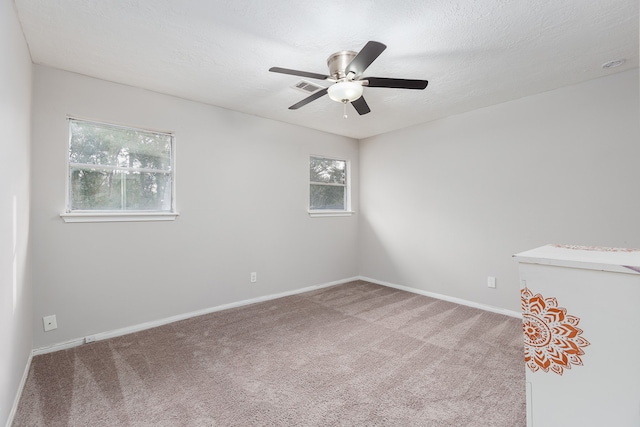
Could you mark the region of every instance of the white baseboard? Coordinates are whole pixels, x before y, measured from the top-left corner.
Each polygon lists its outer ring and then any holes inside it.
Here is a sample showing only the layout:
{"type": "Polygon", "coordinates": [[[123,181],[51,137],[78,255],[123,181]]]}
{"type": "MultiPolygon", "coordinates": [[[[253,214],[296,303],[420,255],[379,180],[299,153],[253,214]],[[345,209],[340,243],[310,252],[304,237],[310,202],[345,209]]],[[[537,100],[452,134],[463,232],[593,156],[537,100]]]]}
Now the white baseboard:
{"type": "Polygon", "coordinates": [[[374,279],[368,277],[360,276],[359,279],[365,281],[393,288],[418,294],[434,298],[451,302],[458,304],[508,316],[518,318],[522,318],[522,313],[501,308],[474,302],[441,294],[439,294],[415,288],[395,284],[374,279]]]}
{"type": "MultiPolygon", "coordinates": [[[[199,310],[173,316],[118,329],[110,331],[102,332],[90,335],[97,341],[125,335],[136,332],[160,326],[182,320],[224,310],[280,298],[345,283],[361,279],[357,276],[354,277],[312,286],[285,292],[263,296],[199,310]]],[[[85,343],[85,336],[67,341],[47,346],[36,348],[31,352],[34,356],[58,351],[78,346],[85,343]]]]}
{"type": "MultiPolygon", "coordinates": [[[[268,295],[199,310],[139,324],[110,331],[102,332],[90,335],[97,341],[125,335],[186,319],[224,310],[275,299],[354,281],[361,280],[426,296],[451,302],[517,318],[521,318],[521,313],[440,294],[430,292],[406,286],[398,285],[362,276],[357,276],[349,278],[275,294],[268,295]]],[[[81,337],[67,341],[37,348],[32,351],[33,356],[62,350],[85,344],[85,338],[81,337]]]]}
{"type": "Polygon", "coordinates": [[[6,427],[11,427],[18,408],[19,403],[26,383],[32,360],[34,354],[29,354],[25,368],[15,396],[13,404],[7,420],[6,427]]]}

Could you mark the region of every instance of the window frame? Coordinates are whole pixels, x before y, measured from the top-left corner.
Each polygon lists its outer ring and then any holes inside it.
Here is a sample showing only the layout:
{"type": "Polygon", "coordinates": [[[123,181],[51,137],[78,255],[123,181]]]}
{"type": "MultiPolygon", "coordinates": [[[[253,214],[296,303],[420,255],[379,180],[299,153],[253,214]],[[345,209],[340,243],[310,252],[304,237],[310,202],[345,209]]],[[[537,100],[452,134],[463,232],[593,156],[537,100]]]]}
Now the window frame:
{"type": "MultiPolygon", "coordinates": [[[[79,222],[130,222],[153,221],[174,221],[179,214],[176,209],[176,138],[175,133],[168,131],[163,131],[136,126],[126,125],[72,116],[67,116],[67,140],[65,168],[65,211],[59,215],[66,222],[72,223],[79,222]],[[147,210],[108,210],[104,209],[86,210],[71,210],[71,168],[74,163],[70,161],[71,140],[72,136],[70,126],[72,121],[84,122],[107,127],[112,127],[156,134],[163,134],[169,136],[171,141],[170,166],[169,172],[171,181],[171,205],[169,211],[147,210]]],[[[106,169],[113,168],[106,165],[106,169]]]]}
{"type": "Polygon", "coordinates": [[[308,195],[307,199],[308,213],[310,217],[332,217],[351,216],[355,213],[351,208],[351,161],[346,159],[323,155],[310,154],[308,157],[308,168],[312,158],[340,161],[345,163],[345,209],[311,209],[311,186],[314,185],[343,186],[339,184],[319,183],[320,182],[311,181],[311,177],[309,175],[308,184],[308,195]]]}

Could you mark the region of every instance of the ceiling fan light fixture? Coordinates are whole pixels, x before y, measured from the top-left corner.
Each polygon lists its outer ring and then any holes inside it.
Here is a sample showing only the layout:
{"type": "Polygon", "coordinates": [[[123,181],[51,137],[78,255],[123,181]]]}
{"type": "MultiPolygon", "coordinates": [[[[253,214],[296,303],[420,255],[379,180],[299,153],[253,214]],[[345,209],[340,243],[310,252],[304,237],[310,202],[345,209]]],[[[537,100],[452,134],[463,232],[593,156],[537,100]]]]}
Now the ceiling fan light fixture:
{"type": "Polygon", "coordinates": [[[349,81],[342,81],[344,82],[339,82],[332,85],[328,88],[328,95],[332,100],[343,103],[352,102],[358,99],[362,96],[363,92],[363,87],[361,84],[349,81]]]}
{"type": "Polygon", "coordinates": [[[416,89],[421,90],[426,88],[428,81],[426,80],[373,77],[361,78],[364,72],[386,48],[385,44],[369,40],[359,52],[351,51],[343,51],[335,53],[328,58],[327,63],[330,72],[328,75],[279,67],[271,67],[268,71],[273,72],[329,81],[335,83],[325,88],[318,87],[311,95],[289,107],[290,110],[296,110],[328,94],[331,100],[342,103],[346,114],[347,104],[351,104],[359,115],[367,114],[371,111],[363,96],[363,86],[382,88],[403,89],[416,89]]]}

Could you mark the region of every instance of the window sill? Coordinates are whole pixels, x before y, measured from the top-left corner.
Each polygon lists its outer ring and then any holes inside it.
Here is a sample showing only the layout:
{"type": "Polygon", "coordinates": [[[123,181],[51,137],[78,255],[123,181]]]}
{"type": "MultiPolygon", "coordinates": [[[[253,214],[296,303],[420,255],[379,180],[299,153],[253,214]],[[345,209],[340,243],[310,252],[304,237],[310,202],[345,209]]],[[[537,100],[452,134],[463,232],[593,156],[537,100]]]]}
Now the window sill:
{"type": "Polygon", "coordinates": [[[356,212],[352,211],[337,211],[325,210],[317,211],[319,210],[315,210],[313,211],[308,211],[310,217],[342,217],[351,216],[356,212]]]}
{"type": "Polygon", "coordinates": [[[67,223],[90,222],[137,222],[160,221],[174,221],[179,214],[174,212],[108,212],[75,212],[71,213],[64,213],[60,214],[61,218],[67,223]]]}

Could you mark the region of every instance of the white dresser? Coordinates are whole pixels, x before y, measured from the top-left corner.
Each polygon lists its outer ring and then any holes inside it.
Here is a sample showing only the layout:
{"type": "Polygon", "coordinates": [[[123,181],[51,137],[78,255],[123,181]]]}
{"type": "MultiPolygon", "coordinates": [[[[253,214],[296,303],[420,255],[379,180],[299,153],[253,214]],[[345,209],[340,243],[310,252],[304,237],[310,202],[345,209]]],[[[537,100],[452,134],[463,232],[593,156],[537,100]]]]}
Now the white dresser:
{"type": "Polygon", "coordinates": [[[527,427],[640,427],[640,249],[604,248],[564,245],[547,245],[514,255],[514,260],[519,263],[523,317],[527,390],[527,427]]]}

